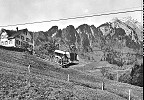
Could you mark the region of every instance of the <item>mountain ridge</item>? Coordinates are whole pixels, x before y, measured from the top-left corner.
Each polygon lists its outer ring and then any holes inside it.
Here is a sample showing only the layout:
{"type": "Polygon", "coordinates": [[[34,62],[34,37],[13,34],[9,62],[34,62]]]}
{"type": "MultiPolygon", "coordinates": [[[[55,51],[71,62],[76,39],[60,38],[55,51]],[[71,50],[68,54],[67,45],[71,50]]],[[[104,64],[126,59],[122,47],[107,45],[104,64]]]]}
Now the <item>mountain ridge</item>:
{"type": "MultiPolygon", "coordinates": [[[[116,18],[112,20],[114,21],[108,22],[107,22],[97,27],[96,27],[93,25],[83,24],[75,28],[73,25],[70,25],[65,28],[61,29],[58,28],[58,26],[52,26],[48,31],[44,32],[40,32],[34,33],[34,34],[36,38],[35,40],[36,46],[40,46],[43,43],[45,43],[49,41],[49,38],[52,38],[55,42],[55,44],[59,44],[59,49],[62,50],[72,52],[74,52],[75,51],[71,49],[71,46],[74,46],[76,51],[78,52],[80,56],[90,60],[96,61],[95,57],[94,57],[98,49],[102,51],[104,53],[101,53],[101,60],[104,58],[108,60],[109,59],[113,60],[116,58],[121,59],[129,53],[133,53],[141,55],[142,53],[142,47],[143,47],[140,34],[142,33],[141,27],[134,24],[137,23],[131,19],[125,20],[127,21],[122,21],[117,18],[116,18]],[[127,54],[124,53],[128,50],[127,54]],[[117,54],[113,54],[116,52],[117,52],[117,54]]],[[[121,63],[127,62],[129,62],[124,60],[125,61],[121,63]]],[[[129,61],[131,62],[135,61],[133,60],[129,61]]],[[[136,55],[134,58],[136,59],[136,55]]],[[[125,58],[128,59],[128,57],[125,58]]],[[[114,61],[109,61],[112,62],[114,61]]]]}

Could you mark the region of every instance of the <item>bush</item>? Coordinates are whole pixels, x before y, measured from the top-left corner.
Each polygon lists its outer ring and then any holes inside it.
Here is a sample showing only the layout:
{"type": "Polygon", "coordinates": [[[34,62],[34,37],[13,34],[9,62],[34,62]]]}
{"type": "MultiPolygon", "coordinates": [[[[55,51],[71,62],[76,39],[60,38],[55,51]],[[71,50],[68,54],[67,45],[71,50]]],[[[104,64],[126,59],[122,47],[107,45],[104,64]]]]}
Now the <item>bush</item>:
{"type": "Polygon", "coordinates": [[[119,81],[121,82],[128,83],[133,85],[137,85],[138,86],[143,87],[143,64],[141,65],[135,64],[137,65],[133,65],[135,66],[133,67],[131,72],[129,73],[125,73],[121,76],[120,77],[119,81]]]}
{"type": "Polygon", "coordinates": [[[106,78],[111,80],[115,80],[115,76],[117,75],[111,73],[107,73],[106,76],[106,78]]]}
{"type": "Polygon", "coordinates": [[[143,87],[143,63],[142,65],[138,65],[136,64],[132,70],[131,75],[132,79],[131,84],[143,87]]]}

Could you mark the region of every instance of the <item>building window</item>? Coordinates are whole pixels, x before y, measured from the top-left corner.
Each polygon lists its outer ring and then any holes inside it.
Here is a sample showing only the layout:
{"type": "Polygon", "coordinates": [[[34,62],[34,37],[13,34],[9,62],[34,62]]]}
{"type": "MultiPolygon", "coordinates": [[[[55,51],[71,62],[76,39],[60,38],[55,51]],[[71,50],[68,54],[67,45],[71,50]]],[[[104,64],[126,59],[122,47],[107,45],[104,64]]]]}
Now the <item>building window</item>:
{"type": "Polygon", "coordinates": [[[6,35],[1,35],[1,39],[5,39],[6,37],[6,35]]]}
{"type": "Polygon", "coordinates": [[[28,38],[25,39],[27,40],[25,41],[30,42],[30,39],[28,38]]]}
{"type": "Polygon", "coordinates": [[[21,42],[21,46],[23,46],[23,42],[21,42]]]}
{"type": "Polygon", "coordinates": [[[24,36],[21,36],[21,39],[24,40],[24,36]]]}
{"type": "Polygon", "coordinates": [[[5,36],[1,35],[1,39],[4,39],[4,37],[5,36]]]}
{"type": "Polygon", "coordinates": [[[5,32],[1,34],[1,39],[6,39],[8,37],[7,32],[6,34],[5,32]]]}
{"type": "Polygon", "coordinates": [[[21,45],[21,44],[20,40],[18,44],[21,45]]]}
{"type": "Polygon", "coordinates": [[[16,40],[16,44],[20,45],[20,41],[18,40],[16,40]]]}
{"type": "Polygon", "coordinates": [[[1,44],[4,45],[4,42],[2,40],[1,44]]]}
{"type": "Polygon", "coordinates": [[[24,35],[28,35],[27,34],[26,30],[25,32],[23,32],[24,35]]]}
{"type": "Polygon", "coordinates": [[[5,45],[8,45],[8,41],[5,41],[5,45]]]}
{"type": "Polygon", "coordinates": [[[9,44],[12,44],[14,42],[11,40],[9,40],[9,44]]]}
{"type": "Polygon", "coordinates": [[[16,40],[16,44],[18,44],[18,40],[16,40]]]}

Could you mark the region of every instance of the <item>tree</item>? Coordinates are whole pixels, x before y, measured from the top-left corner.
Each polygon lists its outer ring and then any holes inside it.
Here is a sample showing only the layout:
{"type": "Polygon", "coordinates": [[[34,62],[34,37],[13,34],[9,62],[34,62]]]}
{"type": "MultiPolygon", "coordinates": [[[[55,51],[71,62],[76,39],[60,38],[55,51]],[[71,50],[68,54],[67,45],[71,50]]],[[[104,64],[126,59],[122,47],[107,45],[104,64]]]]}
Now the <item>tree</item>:
{"type": "Polygon", "coordinates": [[[104,66],[103,68],[102,66],[101,71],[103,78],[102,85],[103,83],[102,90],[103,90],[105,86],[104,79],[108,72],[108,71],[104,66]]]}
{"type": "Polygon", "coordinates": [[[131,84],[141,86],[143,87],[143,64],[140,65],[136,64],[135,65],[132,69],[131,74],[132,79],[131,84]]]}
{"type": "Polygon", "coordinates": [[[102,67],[101,70],[101,72],[104,78],[107,74],[108,72],[108,70],[104,67],[102,67]]]}
{"type": "Polygon", "coordinates": [[[39,48],[37,52],[40,52],[38,53],[46,55],[50,57],[50,59],[53,58],[54,54],[54,52],[57,48],[58,50],[58,45],[56,44],[56,40],[52,38],[49,38],[48,42],[42,43],[42,44],[39,48]]]}
{"type": "Polygon", "coordinates": [[[121,76],[120,77],[119,81],[121,82],[128,83],[134,85],[140,86],[143,87],[143,64],[140,65],[136,64],[135,63],[134,67],[133,67],[131,72],[127,72],[125,73],[121,76]]]}

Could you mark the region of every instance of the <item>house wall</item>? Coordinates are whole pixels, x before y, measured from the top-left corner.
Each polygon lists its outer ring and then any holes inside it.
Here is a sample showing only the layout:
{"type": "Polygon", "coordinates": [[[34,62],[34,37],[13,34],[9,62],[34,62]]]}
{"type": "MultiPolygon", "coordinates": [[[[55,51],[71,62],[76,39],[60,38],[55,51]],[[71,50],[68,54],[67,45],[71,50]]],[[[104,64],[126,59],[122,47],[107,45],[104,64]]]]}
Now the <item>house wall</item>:
{"type": "Polygon", "coordinates": [[[8,40],[7,36],[8,38],[8,36],[6,32],[3,32],[0,37],[0,45],[10,47],[15,47],[15,39],[12,39],[8,40]]]}
{"type": "Polygon", "coordinates": [[[29,33],[28,31],[27,33],[23,33],[18,36],[14,39],[17,39],[15,41],[16,47],[23,48],[25,48],[25,45],[28,44],[30,49],[34,48],[33,47],[32,38],[30,34],[29,33]]]}
{"type": "Polygon", "coordinates": [[[32,41],[33,43],[32,37],[29,32],[23,32],[22,30],[22,33],[13,39],[8,40],[8,36],[6,32],[4,31],[5,32],[1,33],[0,38],[0,45],[8,47],[13,47],[24,48],[27,43],[29,47],[28,48],[32,50],[33,49],[33,45],[32,41]]]}

